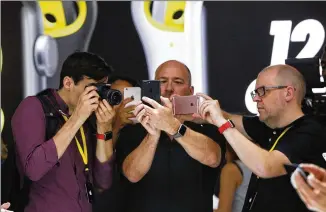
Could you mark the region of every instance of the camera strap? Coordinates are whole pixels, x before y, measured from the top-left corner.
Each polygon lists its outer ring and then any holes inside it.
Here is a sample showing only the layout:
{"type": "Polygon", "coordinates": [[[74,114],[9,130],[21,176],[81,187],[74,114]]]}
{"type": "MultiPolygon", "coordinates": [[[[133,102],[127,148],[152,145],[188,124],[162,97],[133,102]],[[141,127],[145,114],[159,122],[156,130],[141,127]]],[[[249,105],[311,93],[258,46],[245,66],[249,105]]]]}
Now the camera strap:
{"type": "MultiPolygon", "coordinates": [[[[258,191],[259,179],[260,179],[257,175],[256,183],[256,187],[255,185],[256,189],[254,190],[256,190],[253,196],[249,198],[249,203],[250,205],[249,210],[251,210],[256,198],[258,193],[258,191]]],[[[283,131],[278,137],[275,141],[273,145],[269,150],[269,152],[272,152],[275,148],[279,141],[284,135],[292,126],[287,127],[284,131],[283,129],[283,131]]]]}

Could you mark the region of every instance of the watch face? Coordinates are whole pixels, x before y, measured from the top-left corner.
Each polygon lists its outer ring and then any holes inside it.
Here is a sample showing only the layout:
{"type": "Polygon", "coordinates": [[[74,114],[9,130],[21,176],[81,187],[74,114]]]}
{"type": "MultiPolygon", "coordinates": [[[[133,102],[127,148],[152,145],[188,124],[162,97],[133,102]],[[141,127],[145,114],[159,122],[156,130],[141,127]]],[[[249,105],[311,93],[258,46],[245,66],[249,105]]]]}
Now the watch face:
{"type": "Polygon", "coordinates": [[[186,126],[182,124],[179,130],[179,135],[180,133],[183,137],[184,136],[187,129],[187,127],[186,126]]]}
{"type": "Polygon", "coordinates": [[[112,139],[112,132],[109,132],[105,133],[105,140],[109,140],[112,139]]]}

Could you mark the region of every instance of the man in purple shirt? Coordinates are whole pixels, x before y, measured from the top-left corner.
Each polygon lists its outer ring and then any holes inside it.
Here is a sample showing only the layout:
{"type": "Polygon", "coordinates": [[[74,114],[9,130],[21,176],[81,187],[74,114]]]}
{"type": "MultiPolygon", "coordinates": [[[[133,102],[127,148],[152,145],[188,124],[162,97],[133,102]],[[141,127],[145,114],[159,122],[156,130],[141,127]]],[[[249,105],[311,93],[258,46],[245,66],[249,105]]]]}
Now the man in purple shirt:
{"type": "Polygon", "coordinates": [[[86,86],[92,83],[105,82],[112,71],[103,59],[96,55],[85,52],[76,52],[69,56],[63,64],[60,77],[60,86],[58,90],[50,89],[48,94],[53,96],[53,105],[62,115],[61,119],[62,125],[52,138],[46,139],[46,122],[45,113],[39,100],[35,95],[25,98],[18,107],[12,119],[12,128],[17,150],[17,165],[20,173],[32,181],[29,193],[29,202],[25,208],[26,212],[88,212],[92,210],[91,202],[92,186],[96,186],[102,189],[108,189],[111,185],[113,156],[112,135],[112,122],[115,112],[106,100],[101,100],[95,86],[86,86]],[[92,134],[88,121],[90,116],[94,111],[96,116],[96,132],[92,134]]]}

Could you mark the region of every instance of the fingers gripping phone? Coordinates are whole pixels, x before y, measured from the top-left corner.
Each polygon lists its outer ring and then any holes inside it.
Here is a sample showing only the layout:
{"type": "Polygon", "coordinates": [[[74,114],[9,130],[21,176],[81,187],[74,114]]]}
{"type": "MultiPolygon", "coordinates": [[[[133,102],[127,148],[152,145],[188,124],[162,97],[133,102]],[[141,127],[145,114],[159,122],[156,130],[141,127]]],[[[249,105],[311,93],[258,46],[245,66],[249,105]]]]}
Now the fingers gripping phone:
{"type": "MultiPolygon", "coordinates": [[[[154,100],[160,104],[161,104],[160,95],[161,95],[160,86],[160,81],[158,80],[144,80],[142,81],[141,92],[141,97],[146,97],[150,98],[154,100]]],[[[145,104],[151,107],[153,107],[150,105],[145,102],[142,102],[145,104]]]]}
{"type": "MultiPolygon", "coordinates": [[[[133,99],[133,101],[129,102],[125,105],[125,108],[136,104],[137,102],[141,100],[141,88],[139,87],[128,87],[124,88],[124,99],[131,98],[133,99]]],[[[134,122],[132,123],[138,123],[137,119],[135,118],[130,118],[128,119],[134,122]]]]}
{"type": "Polygon", "coordinates": [[[172,98],[173,112],[174,115],[182,115],[198,113],[199,103],[199,97],[195,95],[191,95],[193,96],[176,96],[172,98]]]}
{"type": "Polygon", "coordinates": [[[134,100],[130,102],[125,105],[125,107],[127,107],[131,105],[135,105],[135,103],[141,100],[141,88],[139,87],[128,87],[124,88],[124,99],[131,98],[134,100]]]}
{"type": "Polygon", "coordinates": [[[284,164],[284,167],[286,171],[288,174],[292,174],[297,168],[299,172],[303,179],[307,182],[307,178],[309,174],[310,173],[305,172],[298,164],[284,164]]]}

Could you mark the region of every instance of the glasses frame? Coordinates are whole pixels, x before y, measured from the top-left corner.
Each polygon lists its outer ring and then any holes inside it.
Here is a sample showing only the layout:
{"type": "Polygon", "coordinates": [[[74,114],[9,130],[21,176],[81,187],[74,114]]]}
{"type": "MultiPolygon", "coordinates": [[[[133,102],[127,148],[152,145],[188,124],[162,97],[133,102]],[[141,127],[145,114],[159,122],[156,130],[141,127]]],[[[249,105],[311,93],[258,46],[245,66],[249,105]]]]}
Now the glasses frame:
{"type": "Polygon", "coordinates": [[[262,86],[256,89],[251,92],[250,93],[253,100],[256,96],[257,94],[260,98],[261,97],[265,96],[266,92],[266,91],[280,89],[286,88],[289,86],[262,86]],[[259,90],[262,89],[262,93],[261,91],[262,94],[259,94],[258,90],[259,90]]]}

